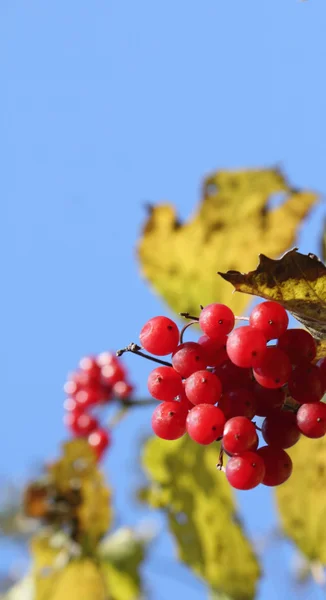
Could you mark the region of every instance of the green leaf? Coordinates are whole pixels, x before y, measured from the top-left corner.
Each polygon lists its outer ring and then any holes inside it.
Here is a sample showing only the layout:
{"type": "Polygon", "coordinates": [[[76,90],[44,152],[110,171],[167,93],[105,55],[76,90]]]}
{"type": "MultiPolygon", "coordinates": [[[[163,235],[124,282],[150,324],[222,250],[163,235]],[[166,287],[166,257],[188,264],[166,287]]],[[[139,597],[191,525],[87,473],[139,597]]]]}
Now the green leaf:
{"type": "Polygon", "coordinates": [[[235,171],[218,171],[204,180],[202,198],[195,214],[184,223],[180,222],[172,204],[164,204],[151,207],[150,214],[145,224],[138,248],[138,255],[143,275],[176,313],[185,312],[197,315],[200,305],[218,301],[230,305],[236,314],[242,314],[251,299],[244,296],[230,294],[230,289],[224,281],[214,276],[216,270],[223,271],[232,269],[245,270],[249,269],[261,251],[275,258],[293,244],[299,225],[317,201],[317,194],[306,190],[294,191],[278,169],[258,169],[235,171]],[[284,203],[273,209],[268,206],[270,195],[284,192],[284,203]]]}
{"type": "Polygon", "coordinates": [[[292,458],[294,467],[292,475],[286,483],[277,488],[276,495],[282,527],[285,533],[298,547],[310,562],[318,561],[326,565],[326,504],[325,500],[326,478],[326,437],[314,440],[303,437],[298,443],[287,451],[292,458]]]}
{"type": "Polygon", "coordinates": [[[219,444],[204,447],[194,443],[186,436],[170,443],[156,438],[148,441],[144,447],[143,463],[150,480],[149,486],[141,491],[141,498],[152,506],[163,509],[168,518],[169,526],[176,541],[179,558],[185,563],[214,590],[215,594],[225,594],[234,600],[251,600],[255,594],[256,584],[260,574],[260,569],[251,545],[243,530],[237,514],[231,489],[223,473],[216,470],[219,454],[219,444]]]}

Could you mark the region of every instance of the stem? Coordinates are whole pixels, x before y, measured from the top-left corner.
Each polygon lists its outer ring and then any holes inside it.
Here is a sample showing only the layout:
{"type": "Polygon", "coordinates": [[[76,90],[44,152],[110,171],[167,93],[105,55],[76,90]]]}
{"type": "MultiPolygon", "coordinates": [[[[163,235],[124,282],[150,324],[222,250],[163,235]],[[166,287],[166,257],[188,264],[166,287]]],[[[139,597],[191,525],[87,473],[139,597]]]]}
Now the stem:
{"type": "Polygon", "coordinates": [[[186,324],[182,329],[180,333],[180,342],[182,345],[183,341],[183,337],[186,330],[186,329],[192,325],[197,323],[197,320],[193,320],[186,324]]]}
{"type": "Polygon", "coordinates": [[[189,314],[188,312],[183,312],[185,313],[179,313],[180,315],[181,316],[187,319],[189,319],[197,322],[199,321],[199,317],[194,316],[189,314]]]}
{"type": "Polygon", "coordinates": [[[131,343],[126,347],[117,351],[116,354],[119,358],[121,356],[126,352],[131,352],[140,356],[144,358],[165,366],[171,366],[173,365],[169,362],[158,359],[146,354],[145,353],[141,351],[141,347],[134,343],[131,343]]]}
{"type": "Polygon", "coordinates": [[[219,457],[218,464],[216,466],[218,470],[226,472],[225,471],[225,469],[223,465],[224,453],[224,449],[223,451],[222,445],[219,453],[219,457]]]}
{"type": "Polygon", "coordinates": [[[134,407],[138,406],[140,407],[153,406],[158,404],[160,402],[153,398],[149,398],[147,399],[138,399],[140,400],[134,399],[127,399],[123,401],[123,406],[130,407],[134,407]]]}

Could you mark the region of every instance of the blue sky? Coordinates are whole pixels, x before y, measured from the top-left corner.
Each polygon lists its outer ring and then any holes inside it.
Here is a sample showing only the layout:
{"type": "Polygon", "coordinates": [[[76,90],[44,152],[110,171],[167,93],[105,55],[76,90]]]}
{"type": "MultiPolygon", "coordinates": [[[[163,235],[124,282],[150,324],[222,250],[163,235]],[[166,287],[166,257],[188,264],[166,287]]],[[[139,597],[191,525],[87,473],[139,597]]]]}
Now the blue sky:
{"type": "MultiPolygon", "coordinates": [[[[140,279],[135,258],[135,244],[145,215],[143,204],[167,199],[175,203],[181,217],[187,217],[197,204],[202,176],[217,168],[255,167],[281,164],[294,185],[315,189],[323,194],[326,187],[325,66],[325,35],[326,3],[322,0],[217,0],[113,1],[59,0],[55,2],[2,0],[0,7],[0,65],[3,87],[0,99],[1,221],[2,291],[1,363],[3,367],[0,475],[24,480],[43,459],[54,457],[65,434],[62,422],[62,387],[66,373],[73,368],[83,354],[120,347],[135,337],[146,318],[167,310],[140,279]]],[[[148,513],[132,505],[132,493],[138,481],[133,469],[139,453],[138,439],[149,430],[150,411],[138,409],[116,430],[114,445],[105,467],[116,490],[115,502],[120,522],[132,524],[148,513]]],[[[186,568],[172,565],[173,545],[168,535],[161,536],[145,574],[154,598],[160,600],[187,593],[188,600],[205,599],[204,587],[188,574],[186,568]],[[172,576],[166,578],[166,560],[172,576]]],[[[267,551],[264,565],[269,578],[261,584],[258,600],[292,597],[318,599],[318,591],[312,588],[301,593],[289,586],[287,571],[291,550],[285,544],[280,551],[267,551]]],[[[241,509],[252,535],[261,535],[276,524],[271,496],[265,489],[240,495],[241,509]]],[[[314,213],[299,238],[301,251],[317,251],[324,210],[322,204],[314,213]]],[[[140,394],[145,395],[148,367],[134,357],[126,359],[140,394]]]]}

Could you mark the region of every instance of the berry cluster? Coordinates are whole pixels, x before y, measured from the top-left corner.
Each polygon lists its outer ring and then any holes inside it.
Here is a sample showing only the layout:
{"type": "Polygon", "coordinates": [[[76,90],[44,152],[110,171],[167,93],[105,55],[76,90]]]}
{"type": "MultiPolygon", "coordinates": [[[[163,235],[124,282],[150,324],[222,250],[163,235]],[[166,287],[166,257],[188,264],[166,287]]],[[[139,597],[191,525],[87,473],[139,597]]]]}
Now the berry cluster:
{"type": "Polygon", "coordinates": [[[175,440],[186,433],[197,443],[205,445],[221,440],[221,449],[219,467],[223,468],[223,452],[229,457],[225,471],[229,483],[237,489],[248,490],[262,483],[268,486],[276,486],[286,481],[292,472],[292,460],[285,450],[297,442],[302,434],[310,438],[320,438],[326,434],[326,405],[321,400],[326,388],[326,358],[317,365],[313,363],[316,356],[316,345],[312,336],[304,329],[288,329],[288,314],[279,303],[267,301],[256,306],[250,316],[248,325],[233,328],[238,317],[224,304],[211,304],[202,309],[199,318],[184,314],[188,318],[199,323],[203,335],[195,342],[183,342],[184,327],[180,335],[177,325],[169,318],[162,316],[153,317],[144,326],[140,334],[141,348],[132,343],[127,349],[144,356],[142,349],[157,356],[172,355],[171,363],[154,359],[163,364],[151,372],[148,379],[148,389],[153,398],[162,402],[155,408],[152,418],[152,427],[156,435],[166,440],[175,440]],[[255,416],[264,418],[261,429],[252,421],[255,416]],[[266,445],[259,448],[258,429],[266,445]]]}
{"type": "Polygon", "coordinates": [[[115,399],[125,402],[131,396],[133,388],[128,381],[125,369],[118,358],[111,353],[105,352],[96,357],[86,357],[81,359],[78,370],[70,374],[64,386],[64,390],[67,396],[64,405],[66,413],[64,419],[65,424],[74,436],[87,437],[89,444],[93,449],[98,459],[100,459],[110,443],[110,436],[108,430],[100,426],[100,421],[91,413],[94,408],[103,407],[115,399]]]}

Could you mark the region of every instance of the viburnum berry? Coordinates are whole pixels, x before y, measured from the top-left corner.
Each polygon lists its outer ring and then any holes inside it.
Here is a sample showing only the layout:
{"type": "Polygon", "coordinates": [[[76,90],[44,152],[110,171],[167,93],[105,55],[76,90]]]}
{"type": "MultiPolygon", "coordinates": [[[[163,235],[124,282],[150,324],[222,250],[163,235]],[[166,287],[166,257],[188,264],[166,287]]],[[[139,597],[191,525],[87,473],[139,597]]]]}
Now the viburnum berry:
{"type": "Polygon", "coordinates": [[[164,316],[157,316],[148,320],[142,328],[139,336],[142,347],[147,351],[155,355],[162,356],[173,353],[176,349],[179,343],[179,336],[180,338],[179,330],[175,322],[164,316]]]}
{"type": "Polygon", "coordinates": [[[319,367],[307,361],[301,361],[300,364],[295,367],[292,372],[288,382],[288,389],[290,394],[295,400],[301,404],[313,402],[312,403],[318,402],[322,397],[324,393],[324,387],[321,373],[319,367]]]}
{"type": "Polygon", "coordinates": [[[285,332],[288,326],[289,320],[286,310],[277,302],[267,301],[259,304],[252,310],[249,321],[251,327],[260,331],[263,333],[267,340],[276,339],[285,332]]]}
{"type": "Polygon", "coordinates": [[[321,376],[322,378],[324,390],[326,390],[326,356],[318,361],[317,366],[319,367],[321,376]]]}
{"type": "Polygon", "coordinates": [[[188,413],[184,406],[181,402],[173,401],[166,401],[168,402],[163,402],[156,407],[152,416],[152,427],[155,434],[159,437],[166,440],[174,440],[183,436],[186,431],[186,419],[188,413]]]}
{"type": "Polygon", "coordinates": [[[86,413],[80,413],[77,409],[77,411],[70,412],[65,415],[65,423],[67,427],[71,430],[74,435],[79,436],[87,436],[99,426],[97,419],[86,413]]]}
{"type": "Polygon", "coordinates": [[[270,446],[263,446],[257,450],[257,454],[263,459],[265,467],[265,474],[262,483],[267,486],[276,486],[285,482],[291,475],[293,467],[291,458],[283,449],[270,446]]]}
{"type": "Polygon", "coordinates": [[[233,363],[239,367],[245,368],[252,367],[259,365],[266,352],[267,344],[266,336],[258,330],[245,325],[234,330],[228,337],[226,348],[228,356],[233,363]]]}
{"type": "Polygon", "coordinates": [[[129,398],[132,394],[134,390],[134,388],[132,385],[125,381],[118,381],[113,385],[112,392],[111,396],[106,397],[106,400],[110,399],[113,395],[121,400],[125,400],[129,398]]]}
{"type": "Polygon", "coordinates": [[[79,366],[82,371],[87,374],[89,380],[93,380],[98,381],[100,380],[101,372],[101,367],[98,363],[96,357],[86,356],[81,359],[79,363],[79,366]]]}
{"type": "Polygon", "coordinates": [[[111,362],[107,364],[103,364],[101,367],[101,378],[103,383],[108,386],[112,387],[117,383],[125,380],[126,376],[126,372],[124,367],[121,363],[116,360],[115,362],[111,362]]]}
{"type": "Polygon", "coordinates": [[[257,435],[255,425],[248,419],[245,417],[239,416],[229,419],[226,423],[224,427],[222,444],[225,451],[230,454],[240,454],[253,448],[257,442],[257,435]]]}
{"type": "Polygon", "coordinates": [[[218,406],[223,412],[227,420],[228,419],[239,416],[247,417],[248,419],[252,419],[256,413],[256,403],[255,398],[251,390],[247,388],[237,388],[223,393],[219,401],[218,406]]]}
{"type": "Polygon", "coordinates": [[[202,335],[198,340],[198,344],[205,350],[205,358],[207,365],[212,366],[218,366],[224,363],[228,358],[226,350],[226,346],[227,336],[225,335],[218,339],[212,339],[206,335],[202,335]]]}
{"type": "Polygon", "coordinates": [[[277,342],[277,347],[284,351],[288,356],[293,365],[299,364],[303,360],[311,361],[315,358],[317,350],[316,343],[314,339],[309,332],[303,329],[288,329],[285,333],[280,336],[277,342]]]}
{"type": "Polygon", "coordinates": [[[196,442],[203,445],[207,445],[210,444],[222,436],[225,423],[225,417],[222,411],[217,407],[210,404],[199,404],[191,409],[188,414],[186,424],[188,435],[196,442]]]}
{"type": "Polygon", "coordinates": [[[247,490],[252,489],[257,486],[263,481],[265,474],[265,465],[261,456],[259,456],[257,452],[247,451],[240,455],[236,455],[229,459],[226,468],[226,476],[232,487],[241,490],[247,490]]]}
{"type": "Polygon", "coordinates": [[[149,375],[147,385],[151,396],[158,400],[165,401],[170,401],[183,392],[183,385],[181,376],[171,367],[165,366],[160,366],[153,370],[149,375]]]}
{"type": "Polygon", "coordinates": [[[242,368],[238,367],[228,359],[225,362],[214,370],[215,373],[221,381],[222,385],[223,393],[231,389],[249,387],[251,387],[253,380],[252,369],[248,368],[242,368]]]}
{"type": "Polygon", "coordinates": [[[206,369],[207,365],[205,358],[205,351],[198,343],[192,342],[185,342],[177,347],[172,356],[172,364],[174,369],[184,378],[188,377],[198,370],[206,369]]]}
{"type": "Polygon", "coordinates": [[[314,403],[302,404],[299,409],[296,416],[298,427],[302,434],[309,438],[320,438],[324,436],[326,432],[326,404],[322,402],[318,402],[314,403]]]}
{"type": "Polygon", "coordinates": [[[214,303],[206,306],[201,312],[199,318],[199,324],[202,331],[211,338],[223,339],[225,335],[229,333],[233,329],[235,322],[234,314],[230,308],[223,304],[214,303]]]}
{"type": "Polygon", "coordinates": [[[276,411],[275,413],[270,413],[264,420],[262,424],[262,434],[265,441],[269,446],[274,446],[285,449],[289,448],[297,443],[300,437],[300,431],[297,424],[296,415],[291,412],[276,411]]]}
{"type": "Polygon", "coordinates": [[[253,369],[253,374],[257,382],[262,386],[271,389],[281,388],[289,379],[291,372],[291,363],[286,353],[279,348],[274,346],[267,347],[265,355],[258,366],[253,369]]]}
{"type": "Polygon", "coordinates": [[[86,372],[81,371],[76,371],[69,374],[66,382],[64,388],[65,393],[69,396],[76,396],[77,392],[89,385],[88,377],[86,372]]]}
{"type": "Polygon", "coordinates": [[[185,384],[185,392],[189,400],[195,405],[202,403],[211,404],[217,403],[220,398],[222,390],[221,382],[215,374],[206,370],[198,370],[187,378],[185,384]]]}
{"type": "Polygon", "coordinates": [[[106,429],[99,428],[91,432],[88,438],[88,442],[90,446],[94,452],[98,460],[100,460],[111,441],[109,433],[106,429]]]}
{"type": "Polygon", "coordinates": [[[280,388],[275,388],[273,389],[264,387],[259,384],[255,382],[252,387],[252,392],[254,396],[256,405],[255,414],[258,416],[266,416],[272,411],[276,410],[281,409],[284,403],[286,394],[284,389],[280,388]]]}
{"type": "Polygon", "coordinates": [[[80,390],[76,393],[75,398],[77,404],[85,409],[91,406],[93,406],[101,402],[105,398],[107,393],[105,389],[100,385],[90,386],[84,388],[80,390]]]}

